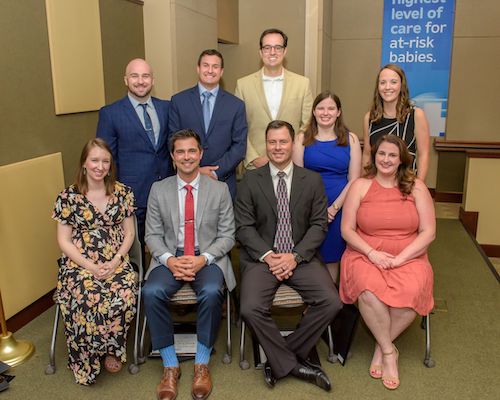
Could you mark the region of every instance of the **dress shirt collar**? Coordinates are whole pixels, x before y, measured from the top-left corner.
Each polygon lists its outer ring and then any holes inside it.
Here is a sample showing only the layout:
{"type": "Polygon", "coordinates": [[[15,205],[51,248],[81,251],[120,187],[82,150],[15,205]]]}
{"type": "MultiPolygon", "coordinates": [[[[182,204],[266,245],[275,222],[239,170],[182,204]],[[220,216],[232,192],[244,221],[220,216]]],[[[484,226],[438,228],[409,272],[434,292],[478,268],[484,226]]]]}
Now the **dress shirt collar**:
{"type": "Polygon", "coordinates": [[[272,179],[276,178],[279,171],[283,171],[285,173],[285,177],[288,178],[293,174],[293,163],[291,160],[290,162],[285,168],[281,170],[276,167],[272,162],[269,162],[269,166],[272,179]]]}
{"type": "Polygon", "coordinates": [[[189,183],[186,182],[182,180],[179,176],[180,175],[176,175],[177,179],[178,191],[182,190],[185,186],[189,184],[190,185],[196,190],[198,190],[199,186],[200,178],[200,174],[198,173],[197,177],[192,181],[189,183]]]}
{"type": "Polygon", "coordinates": [[[282,69],[281,75],[274,77],[268,76],[264,74],[264,70],[262,70],[262,80],[265,81],[271,81],[269,82],[278,81],[283,81],[284,79],[284,69],[282,69]]]}
{"type": "Polygon", "coordinates": [[[209,90],[203,86],[200,82],[198,82],[198,86],[200,98],[202,96],[204,92],[208,92],[212,93],[214,99],[215,97],[216,99],[219,89],[219,85],[218,85],[214,88],[210,90],[209,90]]]}
{"type": "Polygon", "coordinates": [[[139,105],[140,104],[148,104],[149,107],[154,108],[151,96],[148,97],[147,101],[140,102],[136,99],[129,93],[128,92],[128,97],[131,103],[135,110],[139,105]]]}

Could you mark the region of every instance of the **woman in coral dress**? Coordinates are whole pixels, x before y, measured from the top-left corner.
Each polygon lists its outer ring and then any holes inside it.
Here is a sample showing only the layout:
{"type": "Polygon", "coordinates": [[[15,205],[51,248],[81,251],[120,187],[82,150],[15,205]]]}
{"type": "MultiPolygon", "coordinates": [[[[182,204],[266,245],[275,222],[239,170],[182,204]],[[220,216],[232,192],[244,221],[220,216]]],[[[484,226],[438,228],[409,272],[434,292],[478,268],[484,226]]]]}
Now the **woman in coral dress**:
{"type": "Polygon", "coordinates": [[[398,352],[393,342],[412,322],[417,314],[427,315],[433,307],[433,272],[427,256],[427,249],[435,236],[435,217],[432,199],[424,182],[414,176],[411,166],[412,159],[404,142],[395,135],[385,135],[372,148],[371,164],[367,169],[367,174],[352,184],[345,203],[342,224],[342,234],[348,244],[341,261],[340,297],[344,303],[353,303],[357,301],[362,317],[376,340],[375,350],[369,372],[373,378],[382,378],[383,385],[390,390],[399,387],[398,352]]]}
{"type": "Polygon", "coordinates": [[[76,182],[60,193],[56,201],[52,218],[58,221],[57,240],[63,252],[54,299],[60,305],[65,324],[65,332],[69,357],[69,367],[73,372],[77,383],[87,385],[94,383],[101,369],[101,359],[104,359],[104,368],[113,373],[118,372],[126,360],[126,342],[127,332],[135,313],[136,295],[136,278],[127,254],[134,240],[135,230],[132,216],[135,208],[132,190],[115,180],[115,169],[109,147],[102,139],[91,139],[82,151],[76,182]]]}

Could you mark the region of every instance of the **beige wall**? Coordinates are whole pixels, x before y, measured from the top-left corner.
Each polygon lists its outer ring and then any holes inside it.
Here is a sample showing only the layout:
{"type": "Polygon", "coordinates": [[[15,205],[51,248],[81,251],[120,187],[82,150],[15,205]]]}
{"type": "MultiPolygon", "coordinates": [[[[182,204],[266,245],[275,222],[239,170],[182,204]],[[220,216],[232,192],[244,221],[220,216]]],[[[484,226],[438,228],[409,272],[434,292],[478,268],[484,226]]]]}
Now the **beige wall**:
{"type": "Polygon", "coordinates": [[[168,99],[177,92],[192,86],[197,82],[196,65],[199,54],[205,49],[217,48],[217,0],[147,0],[144,6],[145,43],[147,59],[151,62],[155,72],[155,96],[168,99]]]}
{"type": "Polygon", "coordinates": [[[237,79],[256,71],[261,67],[259,53],[259,37],[263,30],[270,28],[277,28],[282,30],[289,36],[288,49],[286,64],[287,68],[300,74],[304,73],[305,20],[305,0],[254,0],[250,1],[240,0],[239,5],[239,45],[219,44],[219,49],[224,56],[225,62],[225,69],[223,79],[223,86],[232,93],[235,88],[237,79]]]}
{"type": "MultiPolygon", "coordinates": [[[[3,93],[0,110],[1,131],[0,138],[0,166],[52,153],[61,152],[63,156],[64,170],[67,184],[73,179],[82,146],[87,140],[95,135],[97,120],[97,112],[89,112],[55,116],[45,6],[44,1],[34,0],[2,2],[0,17],[0,48],[2,52],[0,59],[3,93]]],[[[123,83],[123,73],[126,61],[133,57],[144,56],[144,42],[142,20],[142,7],[131,2],[120,0],[100,0],[100,10],[106,102],[114,101],[126,93],[123,83]]]]}
{"type": "MultiPolygon", "coordinates": [[[[447,140],[465,140],[500,141],[500,129],[494,117],[500,107],[500,80],[497,75],[500,68],[500,26],[497,20],[500,13],[500,3],[496,0],[484,0],[479,3],[473,0],[456,0],[456,12],[450,83],[450,95],[446,134],[447,140]]],[[[362,135],[362,121],[364,113],[368,110],[373,92],[376,74],[380,66],[383,10],[383,0],[333,0],[332,15],[332,56],[331,83],[332,89],[338,93],[343,102],[344,114],[349,127],[359,135],[362,135]]],[[[427,184],[431,187],[436,187],[437,163],[437,153],[432,151],[430,168],[427,184]]]]}
{"type": "MultiPolygon", "coordinates": [[[[46,293],[55,286],[57,268],[55,264],[58,253],[55,235],[55,224],[49,217],[58,191],[73,180],[83,143],[95,135],[98,112],[89,112],[55,116],[54,107],[45,3],[39,0],[18,1],[2,1],[0,12],[0,69],[2,73],[2,92],[0,112],[1,129],[0,138],[0,165],[2,176],[0,209],[7,212],[1,218],[1,242],[2,268],[8,268],[10,272],[0,271],[1,288],[8,317],[12,315],[46,293]],[[26,257],[26,249],[32,252],[31,264],[26,257]],[[48,166],[44,163],[47,159],[51,160],[48,166]],[[54,163],[53,153],[58,153],[54,163]],[[24,257],[24,261],[15,261],[24,257]],[[7,234],[9,241],[4,240],[7,234]]],[[[129,1],[117,0],[101,0],[99,4],[106,101],[111,102],[127,93],[123,81],[123,71],[128,60],[135,57],[144,57],[144,41],[142,19],[142,6],[129,1]]]]}
{"type": "Polygon", "coordinates": [[[467,157],[464,190],[464,196],[462,206],[465,211],[469,211],[478,212],[478,219],[476,239],[480,244],[500,246],[500,232],[498,228],[500,225],[500,207],[498,207],[500,195],[500,186],[498,182],[500,174],[500,158],[483,158],[467,157]]]}

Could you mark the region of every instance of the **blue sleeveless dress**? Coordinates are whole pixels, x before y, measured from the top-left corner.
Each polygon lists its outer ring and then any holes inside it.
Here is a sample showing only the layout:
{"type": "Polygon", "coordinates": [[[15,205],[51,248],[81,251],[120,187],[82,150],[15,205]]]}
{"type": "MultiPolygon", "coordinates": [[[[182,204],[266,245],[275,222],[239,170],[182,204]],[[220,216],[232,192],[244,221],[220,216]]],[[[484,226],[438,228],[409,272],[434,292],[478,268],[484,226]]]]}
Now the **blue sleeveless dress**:
{"type": "MultiPolygon", "coordinates": [[[[337,139],[329,141],[316,141],[304,149],[304,167],[311,170],[318,172],[322,177],[328,199],[328,207],[332,204],[348,183],[348,171],[350,159],[350,147],[349,143],[345,146],[337,146],[337,139]]],[[[341,236],[340,229],[342,213],[342,207],[337,213],[335,218],[328,226],[328,232],[326,237],[320,248],[320,253],[325,263],[339,262],[346,245],[341,236]]]]}

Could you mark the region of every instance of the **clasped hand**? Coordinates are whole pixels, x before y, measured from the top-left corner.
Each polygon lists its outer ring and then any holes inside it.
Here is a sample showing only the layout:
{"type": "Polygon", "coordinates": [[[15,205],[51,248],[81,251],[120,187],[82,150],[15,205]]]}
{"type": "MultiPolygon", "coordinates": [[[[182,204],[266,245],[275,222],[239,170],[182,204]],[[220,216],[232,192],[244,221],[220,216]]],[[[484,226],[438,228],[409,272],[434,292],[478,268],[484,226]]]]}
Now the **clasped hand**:
{"type": "Polygon", "coordinates": [[[271,272],[280,282],[289,278],[293,275],[293,271],[297,265],[293,253],[270,253],[263,259],[268,265],[271,272]]]}
{"type": "Polygon", "coordinates": [[[167,261],[167,265],[176,280],[190,281],[194,281],[197,272],[205,265],[206,261],[205,256],[196,256],[185,255],[177,257],[170,257],[167,261]]]}
{"type": "Polygon", "coordinates": [[[102,263],[93,264],[93,268],[88,268],[95,277],[100,280],[105,280],[111,276],[115,272],[116,268],[120,265],[120,261],[116,259],[111,259],[113,260],[102,263]]]}
{"type": "Polygon", "coordinates": [[[383,251],[372,250],[368,255],[369,260],[376,266],[381,269],[390,269],[398,267],[402,264],[400,257],[391,254],[383,251]]]}

